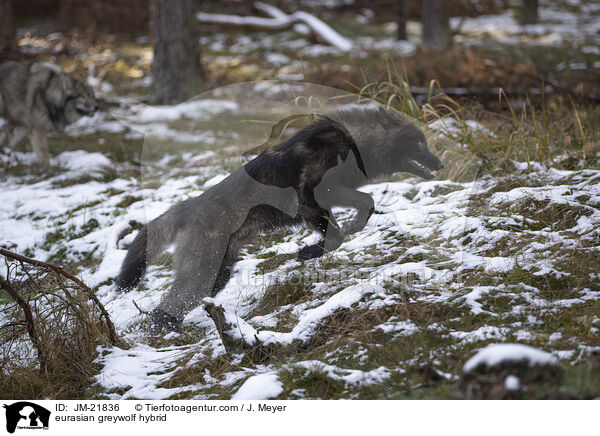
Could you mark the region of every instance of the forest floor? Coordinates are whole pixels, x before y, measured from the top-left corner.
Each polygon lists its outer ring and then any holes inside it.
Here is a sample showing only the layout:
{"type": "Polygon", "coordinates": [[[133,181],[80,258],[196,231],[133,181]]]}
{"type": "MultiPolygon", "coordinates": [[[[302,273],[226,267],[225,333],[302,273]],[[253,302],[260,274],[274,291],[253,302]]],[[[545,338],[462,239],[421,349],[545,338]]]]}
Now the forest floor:
{"type": "MultiPolygon", "coordinates": [[[[104,99],[101,112],[70,126],[65,136],[50,138],[51,170],[40,176],[28,147],[0,152],[0,230],[3,247],[28,256],[64,265],[91,286],[107,309],[124,343],[118,346],[99,345],[92,380],[82,388],[58,392],[8,377],[4,360],[0,383],[7,397],[36,397],[177,399],[295,398],[595,398],[600,392],[600,108],[584,96],[594,94],[600,72],[597,2],[568,3],[574,7],[542,7],[542,24],[521,29],[510,13],[464,19],[456,49],[438,57],[456,65],[454,70],[423,61],[423,76],[419,71],[418,26],[411,22],[409,42],[395,43],[387,26],[363,20],[333,24],[361,48],[350,56],[291,34],[215,34],[203,38],[205,68],[212,90],[196,100],[175,106],[151,107],[144,104],[150,82],[151,50],[147,39],[85,42],[63,35],[21,38],[21,47],[58,61],[66,70],[86,77],[104,99]],[[432,150],[447,166],[432,182],[400,174],[360,188],[374,197],[377,209],[364,230],[346,239],[338,250],[319,259],[299,263],[294,254],[318,236],[303,228],[264,234],[244,249],[230,282],[214,300],[242,331],[256,331],[290,345],[262,356],[227,353],[213,322],[201,306],[186,316],[182,332],[152,338],[143,328],[144,320],[173,281],[172,248],[151,268],[139,288],[124,294],[112,282],[137,229],[181,200],[198,195],[254,156],[251,148],[268,140],[272,124],[301,109],[329,110],[356,97],[331,98],[361,88],[369,95],[415,117],[426,132],[432,150]],[[473,376],[464,364],[488,344],[520,343],[546,351],[553,364],[540,370],[506,367],[473,376]],[[546,98],[532,94],[532,103],[512,97],[499,102],[459,103],[442,97],[411,99],[402,83],[407,78],[414,87],[427,87],[430,79],[438,79],[443,88],[497,87],[546,90],[546,98]],[[537,80],[543,76],[555,84],[547,89],[537,80]],[[560,89],[572,90],[572,101],[560,89]]],[[[20,365],[36,369],[35,354],[24,338],[19,347],[20,365]]],[[[12,302],[0,293],[0,324],[9,324],[12,302]]],[[[3,339],[3,356],[10,356],[15,342],[3,339]]],[[[352,218],[353,210],[337,209],[341,222],[352,218]]]]}

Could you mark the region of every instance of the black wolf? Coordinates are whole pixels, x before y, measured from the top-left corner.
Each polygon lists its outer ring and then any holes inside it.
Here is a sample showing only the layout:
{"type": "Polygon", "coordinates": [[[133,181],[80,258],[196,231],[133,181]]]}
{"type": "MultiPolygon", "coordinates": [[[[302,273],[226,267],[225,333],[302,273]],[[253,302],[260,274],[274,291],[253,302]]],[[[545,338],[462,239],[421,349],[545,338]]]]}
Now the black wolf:
{"type": "Polygon", "coordinates": [[[374,209],[374,202],[371,196],[355,189],[378,177],[402,171],[429,179],[434,178],[434,171],[442,169],[444,164],[428,150],[425,136],[421,130],[391,110],[359,108],[337,112],[321,117],[285,141],[265,151],[198,197],[179,203],[141,229],[129,249],[116,282],[121,289],[134,288],[143,276],[147,265],[169,244],[175,243],[174,264],[177,276],[172,287],[152,314],[152,330],[156,332],[163,328],[178,329],[186,313],[198,305],[202,298],[216,295],[227,283],[241,247],[257,233],[294,225],[305,224],[319,231],[324,237],[317,244],[303,247],[298,253],[298,259],[305,260],[319,257],[341,246],[344,236],[363,230],[374,209]],[[331,211],[334,206],[344,206],[356,209],[356,217],[344,227],[340,227],[331,211]]]}

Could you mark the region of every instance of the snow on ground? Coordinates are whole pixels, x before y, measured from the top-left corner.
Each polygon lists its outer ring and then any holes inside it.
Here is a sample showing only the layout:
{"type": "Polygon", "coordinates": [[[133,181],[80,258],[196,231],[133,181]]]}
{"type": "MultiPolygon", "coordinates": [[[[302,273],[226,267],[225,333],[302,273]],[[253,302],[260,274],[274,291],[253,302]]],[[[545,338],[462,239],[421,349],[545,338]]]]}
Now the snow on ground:
{"type": "MultiPolygon", "coordinates": [[[[349,56],[360,59],[375,55],[385,59],[391,56],[409,56],[415,53],[421,41],[422,27],[420,22],[410,20],[407,24],[408,40],[398,41],[395,37],[396,23],[391,21],[383,26],[384,33],[376,37],[357,34],[344,35],[354,46],[349,52],[330,45],[312,43],[306,38],[291,31],[275,32],[263,32],[235,35],[214,34],[201,37],[201,43],[217,55],[208,54],[208,58],[222,65],[243,60],[250,61],[249,53],[262,52],[271,66],[275,68],[275,73],[280,79],[303,80],[303,67],[320,57],[344,57],[349,56]],[[298,53],[302,56],[302,62],[291,59],[289,55],[298,53]]],[[[570,3],[547,1],[540,2],[538,23],[524,26],[519,23],[518,8],[511,8],[499,14],[473,17],[451,17],[450,26],[457,31],[454,39],[456,43],[468,47],[485,45],[498,47],[502,45],[518,47],[572,47],[584,53],[600,55],[600,3],[596,1],[570,3]]],[[[555,67],[560,70],[573,69],[600,68],[600,60],[595,62],[562,62],[555,67]]]]}
{"type": "Polygon", "coordinates": [[[457,41],[469,44],[478,44],[475,38],[491,38],[500,43],[516,43],[526,41],[530,44],[551,45],[561,45],[567,42],[576,44],[591,45],[598,44],[599,40],[600,23],[598,19],[600,12],[600,4],[596,2],[583,2],[570,10],[555,2],[540,2],[538,24],[521,25],[515,16],[515,10],[508,10],[499,15],[494,15],[464,18],[457,17],[451,18],[451,26],[457,28],[462,21],[460,26],[461,34],[457,36],[457,41]]]}
{"type": "Polygon", "coordinates": [[[278,378],[277,374],[273,373],[266,374],[260,374],[249,377],[239,389],[231,398],[233,400],[259,400],[273,398],[277,397],[283,390],[282,385],[278,378]]]}
{"type": "MultiPolygon", "coordinates": [[[[530,366],[543,365],[553,365],[558,363],[558,359],[551,354],[535,348],[521,344],[511,344],[506,343],[502,344],[491,344],[482,349],[464,364],[463,371],[467,373],[472,371],[480,365],[488,367],[492,367],[504,362],[512,362],[527,361],[530,366]]],[[[512,386],[514,382],[509,381],[512,386]]]]}
{"type": "MultiPolygon", "coordinates": [[[[267,273],[259,270],[266,260],[297,253],[299,247],[316,242],[316,235],[298,228],[242,257],[225,289],[214,298],[244,340],[285,345],[308,342],[327,318],[343,309],[375,311],[400,303],[442,304],[464,309],[470,314],[499,320],[534,306],[538,312],[600,300],[600,289],[585,288],[570,297],[550,299],[537,288],[523,284],[465,284],[461,275],[477,269],[491,277],[509,273],[517,267],[550,277],[563,274],[549,257],[549,247],[573,247],[599,236],[600,210],[587,204],[600,204],[600,178],[600,170],[560,171],[517,163],[517,171],[539,183],[490,195],[490,209],[480,214],[470,212],[471,197],[485,193],[495,182],[488,177],[476,182],[425,181],[414,178],[376,183],[360,188],[375,198],[376,210],[364,230],[347,239],[336,252],[302,265],[292,255],[267,273]],[[581,208],[585,211],[572,229],[534,226],[516,212],[510,213],[512,205],[533,199],[550,204],[581,208]],[[252,314],[270,285],[289,278],[299,274],[310,297],[298,303],[279,306],[267,314],[252,314]],[[490,252],[500,240],[517,235],[526,239],[519,254],[490,252]],[[495,313],[486,306],[497,295],[515,301],[503,316],[495,313]],[[278,325],[287,318],[291,319],[282,330],[278,325]]],[[[96,293],[109,312],[121,336],[132,344],[131,349],[105,348],[97,360],[103,366],[95,381],[114,398],[164,398],[187,392],[200,399],[211,395],[193,393],[208,386],[230,389],[234,399],[260,399],[276,397],[283,391],[275,364],[232,370],[220,379],[206,372],[202,382],[170,388],[160,387],[177,368],[189,366],[205,355],[219,356],[226,353],[211,321],[200,306],[185,317],[184,326],[201,329],[196,343],[182,346],[151,346],[139,323],[145,318],[138,309],[152,311],[174,278],[168,263],[150,267],[142,289],[122,294],[111,285],[136,231],[124,235],[124,230],[135,228],[164,212],[179,200],[195,196],[220,181],[231,168],[223,168],[223,158],[214,151],[185,151],[178,160],[175,151],[146,164],[144,183],[129,175],[130,164],[118,162],[103,154],[83,151],[64,152],[52,158],[53,172],[47,176],[5,174],[0,179],[0,231],[3,247],[44,260],[80,263],[78,275],[96,288],[96,293]],[[106,167],[114,169],[116,177],[105,179],[106,167]]],[[[458,345],[503,340],[516,335],[525,341],[537,336],[527,328],[537,325],[535,319],[519,325],[487,325],[465,331],[436,323],[423,327],[396,314],[373,326],[372,330],[401,339],[432,330],[458,345]]],[[[235,112],[239,107],[225,100],[207,105],[195,102],[185,107],[140,108],[123,114],[133,126],[151,125],[162,118],[173,120],[196,117],[208,122],[225,111],[235,112]]],[[[348,386],[383,383],[392,371],[404,372],[402,365],[359,370],[312,359],[284,365],[288,369],[317,371],[348,386]]],[[[518,345],[487,347],[464,367],[513,358],[541,359],[540,355],[518,345]]],[[[97,131],[114,131],[117,122],[99,114],[93,127],[97,131]]],[[[561,358],[572,359],[588,351],[583,344],[572,343],[572,350],[562,350],[561,358]]],[[[440,121],[429,127],[451,133],[459,126],[440,121]]],[[[75,135],[92,128],[87,120],[69,133],[75,135]]],[[[342,222],[352,217],[352,211],[338,210],[342,222]]],[[[168,126],[172,135],[180,134],[177,123],[168,126]]],[[[484,128],[472,121],[465,128],[475,130],[484,128]]],[[[165,340],[177,340],[181,334],[173,333],[165,340]]],[[[6,275],[6,266],[1,264],[0,274],[6,275]]],[[[33,153],[20,153],[26,161],[33,153]]],[[[507,380],[507,386],[515,387],[515,380],[507,380]]]]}
{"type": "MultiPolygon", "coordinates": [[[[109,390],[128,386],[127,396],[148,399],[162,399],[185,390],[180,388],[167,389],[156,386],[169,378],[170,374],[164,372],[165,367],[176,365],[177,359],[183,357],[189,347],[173,347],[169,349],[158,349],[142,344],[138,344],[134,347],[127,350],[116,348],[103,360],[104,367],[101,373],[95,377],[100,384],[109,390]]],[[[119,395],[115,394],[109,395],[113,399],[120,399],[119,395]]],[[[190,386],[186,389],[193,389],[195,386],[190,386]]]]}

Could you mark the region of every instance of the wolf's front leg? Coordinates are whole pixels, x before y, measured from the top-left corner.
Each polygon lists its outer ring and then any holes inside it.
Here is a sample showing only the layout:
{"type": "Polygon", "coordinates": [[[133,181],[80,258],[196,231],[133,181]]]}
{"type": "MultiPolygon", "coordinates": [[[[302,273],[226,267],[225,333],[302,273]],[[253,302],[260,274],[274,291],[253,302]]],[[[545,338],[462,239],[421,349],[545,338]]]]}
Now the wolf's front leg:
{"type": "Polygon", "coordinates": [[[341,232],[344,235],[349,235],[362,230],[366,225],[370,217],[374,211],[374,199],[368,194],[346,186],[337,186],[329,189],[329,196],[322,195],[323,201],[328,201],[330,206],[342,206],[356,209],[357,215],[351,222],[347,223],[342,227],[341,232]]]}
{"type": "Polygon", "coordinates": [[[39,165],[44,168],[49,168],[49,160],[47,140],[47,135],[48,133],[42,130],[34,129],[32,132],[30,137],[32,146],[37,158],[39,165]]]}
{"type": "Polygon", "coordinates": [[[356,217],[351,221],[343,226],[342,231],[343,235],[349,235],[361,231],[366,225],[374,210],[374,200],[370,195],[351,188],[341,188],[343,189],[339,196],[340,202],[340,206],[347,206],[356,209],[357,213],[356,217]]]}
{"type": "Polygon", "coordinates": [[[334,206],[342,206],[356,209],[357,213],[356,217],[350,222],[344,225],[340,232],[344,235],[347,235],[355,233],[363,229],[374,211],[374,200],[369,194],[359,191],[354,188],[342,185],[332,186],[321,184],[315,191],[315,199],[322,208],[329,210],[334,206]]]}
{"type": "Polygon", "coordinates": [[[323,256],[326,252],[330,252],[336,250],[342,244],[344,236],[332,213],[326,212],[324,215],[312,221],[313,226],[324,234],[324,238],[316,244],[303,247],[298,253],[297,260],[306,260],[316,258],[323,256]]]}

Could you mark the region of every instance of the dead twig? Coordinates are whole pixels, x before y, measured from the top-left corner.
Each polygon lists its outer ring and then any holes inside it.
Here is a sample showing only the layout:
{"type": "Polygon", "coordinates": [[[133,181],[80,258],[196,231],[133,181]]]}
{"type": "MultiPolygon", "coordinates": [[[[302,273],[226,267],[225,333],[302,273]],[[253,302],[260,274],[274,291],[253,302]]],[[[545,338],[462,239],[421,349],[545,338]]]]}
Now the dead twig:
{"type": "Polygon", "coordinates": [[[61,266],[31,258],[18,254],[3,248],[0,248],[0,254],[8,258],[33,265],[39,267],[49,269],[60,275],[64,276],[75,283],[83,289],[89,297],[99,309],[103,317],[108,329],[111,342],[114,345],[119,343],[114,325],[112,322],[108,313],[95,294],[93,290],[77,277],[67,271],[61,266]]]}
{"type": "Polygon", "coordinates": [[[21,308],[24,312],[28,334],[33,344],[37,351],[40,364],[40,372],[45,372],[47,360],[36,331],[34,319],[31,308],[28,304],[11,285],[7,280],[0,276],[0,288],[6,290],[11,297],[21,308]]]}

